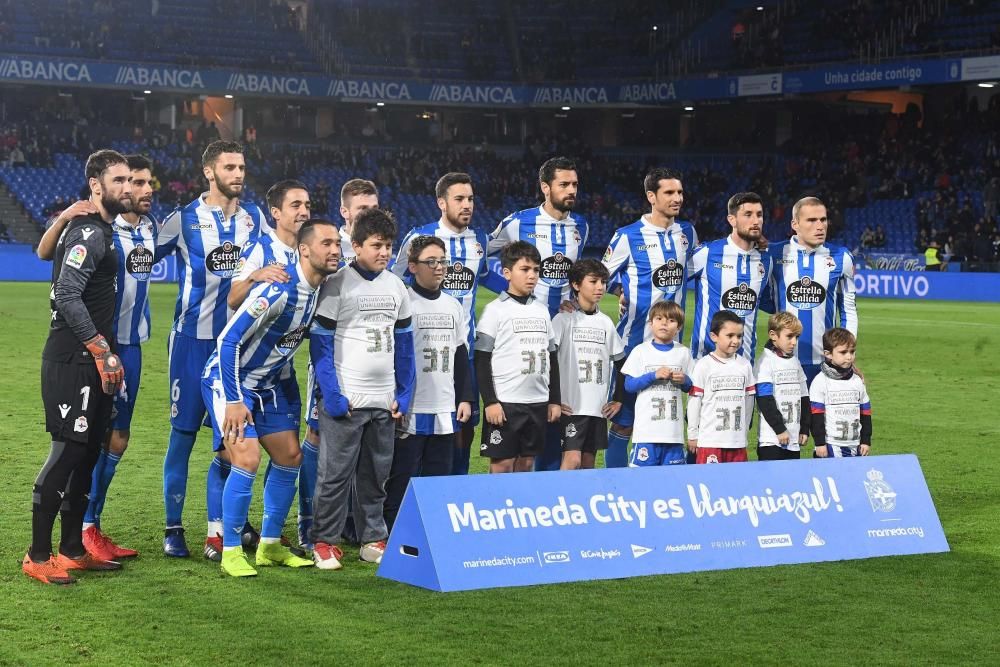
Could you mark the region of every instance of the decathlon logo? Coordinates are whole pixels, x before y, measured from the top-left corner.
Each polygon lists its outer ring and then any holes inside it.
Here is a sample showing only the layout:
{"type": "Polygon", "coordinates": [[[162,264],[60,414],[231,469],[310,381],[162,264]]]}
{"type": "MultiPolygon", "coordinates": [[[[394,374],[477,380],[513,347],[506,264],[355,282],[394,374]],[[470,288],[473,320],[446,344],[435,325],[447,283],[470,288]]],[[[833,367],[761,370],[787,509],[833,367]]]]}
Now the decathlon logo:
{"type": "Polygon", "coordinates": [[[777,534],[775,535],[761,535],[757,537],[760,548],[764,549],[771,548],[790,547],[794,545],[791,536],[788,534],[777,534]]]}

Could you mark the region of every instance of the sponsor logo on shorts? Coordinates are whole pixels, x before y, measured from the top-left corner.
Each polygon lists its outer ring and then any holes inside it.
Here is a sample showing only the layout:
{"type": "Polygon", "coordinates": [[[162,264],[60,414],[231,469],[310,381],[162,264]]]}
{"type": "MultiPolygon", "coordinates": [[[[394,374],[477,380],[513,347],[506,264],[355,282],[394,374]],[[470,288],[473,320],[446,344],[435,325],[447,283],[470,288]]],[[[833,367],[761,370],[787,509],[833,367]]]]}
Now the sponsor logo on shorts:
{"type": "Polygon", "coordinates": [[[569,551],[554,551],[552,552],[543,552],[542,555],[544,564],[558,564],[571,562],[569,551]]]}
{"type": "Polygon", "coordinates": [[[71,406],[67,404],[60,404],[58,407],[62,418],[66,418],[71,406]]]}
{"type": "Polygon", "coordinates": [[[65,264],[74,268],[80,269],[87,255],[87,249],[84,245],[80,244],[72,247],[66,255],[65,264]]]}
{"type": "Polygon", "coordinates": [[[788,534],[775,534],[773,535],[761,535],[757,536],[758,541],[760,548],[764,549],[771,548],[790,547],[794,545],[791,536],[788,534]]]}

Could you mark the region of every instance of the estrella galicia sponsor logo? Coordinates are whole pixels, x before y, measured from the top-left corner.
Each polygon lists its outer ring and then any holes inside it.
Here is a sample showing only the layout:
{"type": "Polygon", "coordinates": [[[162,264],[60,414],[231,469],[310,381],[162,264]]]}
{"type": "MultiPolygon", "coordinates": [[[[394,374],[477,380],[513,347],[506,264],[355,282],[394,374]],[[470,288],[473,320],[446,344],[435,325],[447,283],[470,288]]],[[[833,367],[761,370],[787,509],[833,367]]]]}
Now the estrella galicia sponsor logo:
{"type": "Polygon", "coordinates": [[[884,474],[880,471],[873,469],[866,474],[868,480],[864,482],[865,489],[871,504],[873,512],[881,512],[886,513],[891,512],[895,509],[897,494],[889,484],[884,481],[884,474]]]}
{"type": "Polygon", "coordinates": [[[543,562],[546,564],[558,564],[567,563],[571,560],[569,551],[553,551],[551,552],[543,552],[542,555],[543,562]]]}
{"type": "Polygon", "coordinates": [[[568,280],[568,273],[573,263],[571,259],[561,252],[557,252],[552,256],[543,259],[542,263],[540,276],[541,280],[550,285],[557,286],[562,286],[566,284],[568,280]]]}
{"type": "Polygon", "coordinates": [[[281,337],[277,343],[277,347],[280,352],[284,353],[295,350],[301,343],[307,331],[307,327],[300,326],[281,337]]]}
{"type": "Polygon", "coordinates": [[[154,254],[148,249],[141,245],[136,245],[128,255],[126,259],[126,269],[129,274],[138,281],[143,282],[147,281],[152,271],[154,254]]]}
{"type": "Polygon", "coordinates": [[[678,262],[674,259],[671,259],[652,272],[652,281],[654,286],[667,294],[674,294],[683,283],[684,273],[684,265],[678,262]]]}
{"type": "Polygon", "coordinates": [[[759,545],[761,549],[773,548],[790,547],[794,545],[791,536],[788,534],[775,534],[773,535],[761,535],[757,536],[759,545]]]}
{"type": "Polygon", "coordinates": [[[786,298],[790,304],[801,310],[810,310],[826,302],[827,293],[824,287],[807,276],[805,276],[800,279],[788,285],[786,289],[786,298]]]}
{"type": "Polygon", "coordinates": [[[745,282],[741,282],[738,286],[727,290],[722,296],[722,308],[726,310],[731,310],[744,318],[755,310],[757,302],[757,293],[745,282]]]}
{"type": "Polygon", "coordinates": [[[588,560],[593,559],[608,560],[618,558],[622,555],[620,549],[613,549],[607,550],[603,548],[598,549],[588,549],[579,551],[581,559],[588,560]]]}
{"type": "Polygon", "coordinates": [[[463,296],[471,293],[475,284],[476,274],[461,262],[455,262],[446,271],[442,288],[447,293],[453,296],[463,296]]]}
{"type": "Polygon", "coordinates": [[[211,273],[222,278],[232,278],[238,265],[241,253],[241,247],[231,242],[227,241],[213,250],[206,257],[205,261],[206,267],[211,273]]]}

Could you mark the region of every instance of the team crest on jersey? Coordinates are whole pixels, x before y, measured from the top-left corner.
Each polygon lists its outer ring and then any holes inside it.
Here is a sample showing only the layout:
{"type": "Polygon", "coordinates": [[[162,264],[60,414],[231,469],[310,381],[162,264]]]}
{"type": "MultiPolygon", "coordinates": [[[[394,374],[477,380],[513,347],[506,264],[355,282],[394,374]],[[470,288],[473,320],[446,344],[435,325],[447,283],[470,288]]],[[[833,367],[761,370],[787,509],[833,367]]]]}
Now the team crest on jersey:
{"type": "Polygon", "coordinates": [[[679,243],[685,251],[689,247],[689,243],[687,238],[685,234],[681,234],[679,241],[679,243]]]}
{"type": "Polygon", "coordinates": [[[74,268],[80,269],[87,256],[87,248],[81,244],[72,247],[66,255],[65,264],[74,268]]]}
{"type": "Polygon", "coordinates": [[[266,298],[262,297],[257,297],[247,309],[247,313],[254,318],[258,318],[268,310],[270,304],[266,298]]]}
{"type": "Polygon", "coordinates": [[[576,436],[578,432],[577,428],[576,428],[575,424],[571,423],[566,426],[565,432],[565,436],[568,438],[572,438],[576,436]]]}
{"type": "Polygon", "coordinates": [[[639,461],[644,462],[649,459],[649,453],[647,447],[639,447],[636,456],[639,461]]]}
{"type": "Polygon", "coordinates": [[[75,421],[74,428],[74,432],[82,433],[87,431],[89,427],[88,422],[85,416],[81,416],[75,421]]]}
{"type": "Polygon", "coordinates": [[[136,245],[128,255],[125,263],[126,271],[134,278],[138,281],[143,282],[147,281],[152,271],[154,254],[143,245],[136,245]]]}
{"type": "Polygon", "coordinates": [[[835,268],[836,264],[836,263],[833,257],[829,256],[828,255],[825,259],[826,263],[826,266],[831,269],[835,268]]]}
{"type": "Polygon", "coordinates": [[[501,444],[502,440],[502,436],[499,430],[493,430],[490,436],[490,444],[497,445],[501,444]]]}
{"type": "Polygon", "coordinates": [[[480,258],[484,256],[485,252],[482,245],[478,241],[474,243],[474,248],[477,255],[480,258]]]}
{"type": "Polygon", "coordinates": [[[758,273],[762,278],[765,274],[765,270],[764,266],[761,262],[759,265],[758,263],[758,273]]]}
{"type": "Polygon", "coordinates": [[[866,475],[869,480],[864,482],[865,489],[868,496],[874,512],[883,512],[887,513],[893,511],[896,505],[896,493],[889,484],[884,481],[884,476],[882,472],[872,468],[866,475]]]}
{"type": "Polygon", "coordinates": [[[708,455],[706,459],[706,463],[711,464],[715,464],[719,463],[719,461],[717,455],[713,454],[709,455],[708,455]]]}
{"type": "Polygon", "coordinates": [[[446,271],[442,287],[446,292],[454,296],[460,296],[468,294],[474,289],[476,275],[466,265],[459,261],[452,264],[446,271]]]}
{"type": "Polygon", "coordinates": [[[222,278],[230,278],[233,276],[241,258],[241,247],[231,242],[227,241],[214,249],[206,256],[205,263],[207,269],[213,274],[222,278]]]}
{"type": "Polygon", "coordinates": [[[578,245],[582,242],[582,238],[580,233],[578,229],[574,228],[573,232],[573,236],[574,240],[578,245]]]}

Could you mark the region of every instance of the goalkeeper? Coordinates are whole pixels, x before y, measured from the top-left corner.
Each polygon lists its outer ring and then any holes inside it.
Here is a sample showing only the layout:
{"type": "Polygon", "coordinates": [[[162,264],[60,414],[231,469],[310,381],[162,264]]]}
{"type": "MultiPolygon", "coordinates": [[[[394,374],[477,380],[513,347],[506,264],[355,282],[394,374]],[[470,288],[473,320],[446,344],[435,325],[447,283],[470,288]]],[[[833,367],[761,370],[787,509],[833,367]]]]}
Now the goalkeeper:
{"type": "Polygon", "coordinates": [[[82,525],[94,466],[110,426],[113,397],[121,388],[124,374],[120,359],[111,350],[116,297],[115,284],[119,266],[111,224],[117,215],[129,211],[132,174],[125,157],[113,150],[100,150],[89,157],[85,169],[91,193],[90,200],[98,212],[71,220],[56,249],[50,293],[51,320],[48,338],[42,354],[41,387],[47,429],[52,439],[50,454],[37,477],[33,488],[32,543],[21,564],[25,574],[45,583],[65,584],[74,582],[70,570],[119,570],[120,564],[89,555],[82,542],[82,525]],[[61,538],[58,553],[53,556],[51,534],[57,512],[61,514],[61,538]]]}

